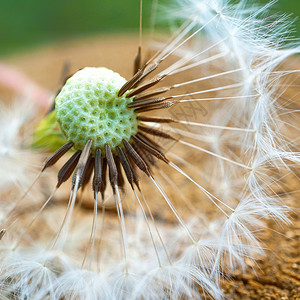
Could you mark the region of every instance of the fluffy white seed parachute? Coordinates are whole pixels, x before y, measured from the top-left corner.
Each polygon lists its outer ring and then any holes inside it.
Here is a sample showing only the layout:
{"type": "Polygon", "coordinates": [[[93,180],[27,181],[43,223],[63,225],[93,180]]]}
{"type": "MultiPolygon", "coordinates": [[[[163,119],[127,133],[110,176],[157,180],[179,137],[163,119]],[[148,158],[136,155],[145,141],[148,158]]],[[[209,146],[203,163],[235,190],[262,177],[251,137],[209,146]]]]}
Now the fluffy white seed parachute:
{"type": "Polygon", "coordinates": [[[256,235],[258,231],[264,231],[268,219],[288,223],[288,208],[278,194],[285,191],[281,180],[293,176],[292,167],[300,162],[299,142],[291,133],[296,130],[292,116],[299,119],[286,90],[297,75],[297,70],[287,62],[287,58],[300,52],[300,47],[289,37],[290,23],[287,17],[267,16],[272,2],[262,7],[243,1],[234,4],[225,0],[178,0],[156,11],[158,2],[154,0],[152,23],[170,21],[171,37],[163,42],[156,40],[153,44],[157,51],[151,61],[159,66],[150,79],[160,78],[160,87],[151,89],[153,94],[166,91],[169,110],[162,109],[152,116],[164,121],[157,122],[141,118],[140,125],[147,124],[173,135],[177,140],[163,144],[168,160],[167,166],[157,162],[152,174],[142,181],[140,187],[129,189],[125,197],[117,185],[112,187],[117,214],[106,213],[107,197],[99,209],[97,194],[95,200],[94,217],[75,206],[79,178],[71,193],[67,213],[63,207],[44,209],[48,201],[37,214],[27,216],[24,220],[33,220],[46,229],[41,238],[32,221],[25,229],[9,222],[9,227],[17,228],[9,241],[9,230],[1,242],[1,280],[0,293],[5,297],[20,299],[107,299],[125,299],[200,298],[209,295],[215,299],[223,298],[220,286],[223,274],[236,268],[248,268],[245,262],[265,253],[256,235]],[[36,252],[41,245],[46,249],[43,255],[28,255],[28,251],[36,252]]]}
{"type": "Polygon", "coordinates": [[[11,104],[0,104],[0,183],[1,192],[3,192],[14,188],[22,190],[31,183],[34,178],[39,162],[38,154],[26,149],[24,145],[31,143],[30,136],[26,135],[26,132],[31,132],[28,129],[24,130],[24,126],[29,127],[28,123],[33,117],[35,112],[34,107],[28,100],[20,101],[16,100],[11,104]],[[27,176],[18,176],[21,174],[27,174],[27,176]],[[37,160],[35,164],[31,164],[35,160],[37,160]],[[10,167],[14,164],[14,168],[10,167]]]}

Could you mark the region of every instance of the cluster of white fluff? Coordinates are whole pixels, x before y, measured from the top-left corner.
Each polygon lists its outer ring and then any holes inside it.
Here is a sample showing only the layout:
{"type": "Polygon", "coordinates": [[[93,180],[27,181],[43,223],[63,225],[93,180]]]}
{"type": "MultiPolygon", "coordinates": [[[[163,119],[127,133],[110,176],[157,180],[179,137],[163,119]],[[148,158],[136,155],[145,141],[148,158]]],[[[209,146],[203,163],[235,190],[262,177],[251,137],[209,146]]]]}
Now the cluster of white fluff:
{"type": "MultiPolygon", "coordinates": [[[[288,208],[275,191],[283,191],[282,179],[293,174],[291,167],[300,162],[297,141],[289,139],[288,132],[294,129],[289,116],[297,113],[289,109],[289,99],[283,99],[289,76],[297,76],[298,70],[286,69],[284,64],[287,58],[300,52],[300,47],[289,37],[290,23],[287,17],[269,16],[267,11],[273,2],[263,7],[253,5],[246,0],[233,4],[225,0],[177,0],[165,7],[158,17],[170,20],[176,35],[162,53],[167,54],[173,59],[167,70],[169,80],[176,86],[171,93],[180,103],[171,108],[171,116],[180,122],[172,127],[162,124],[160,128],[178,136],[180,142],[173,144],[166,156],[173,162],[168,166],[154,170],[155,180],[142,180],[141,188],[144,194],[137,192],[135,198],[143,203],[144,211],[129,203],[134,201],[127,194],[122,199],[128,213],[124,217],[127,234],[127,260],[122,255],[120,249],[120,238],[117,217],[109,215],[99,216],[97,228],[94,255],[86,248],[90,239],[92,216],[78,212],[76,220],[70,225],[69,234],[59,238],[57,243],[50,243],[59,229],[58,215],[51,210],[45,212],[41,217],[44,229],[46,223],[49,231],[40,237],[34,230],[31,236],[27,230],[18,230],[13,242],[5,242],[6,235],[1,242],[0,294],[2,298],[31,299],[130,299],[197,298],[207,294],[216,299],[223,297],[220,287],[221,277],[234,268],[246,268],[245,259],[254,259],[265,252],[255,234],[266,229],[265,221],[269,219],[288,223],[288,208]],[[208,113],[196,116],[196,120],[180,118],[180,106],[187,115],[191,104],[202,105],[208,113]],[[170,222],[163,221],[157,199],[161,201],[161,206],[169,207],[173,216],[170,222]],[[165,194],[166,186],[173,191],[174,196],[165,194]]],[[[15,143],[19,124],[23,124],[23,115],[14,115],[7,120],[1,118],[1,128],[7,128],[1,136],[1,160],[7,146],[11,156],[23,147],[15,143]],[[15,119],[16,128],[8,126],[15,119]]],[[[24,168],[8,176],[10,170],[1,163],[1,190],[3,181],[9,179],[16,183],[27,172],[24,164],[18,164],[24,168]]]]}
{"type": "Polygon", "coordinates": [[[32,138],[30,134],[32,131],[32,126],[30,123],[35,115],[36,110],[32,104],[27,100],[22,101],[16,100],[10,104],[1,103],[0,106],[0,195],[4,195],[6,193],[10,193],[12,197],[16,197],[32,183],[40,164],[41,156],[37,153],[32,152],[29,148],[32,142],[32,138]]]}

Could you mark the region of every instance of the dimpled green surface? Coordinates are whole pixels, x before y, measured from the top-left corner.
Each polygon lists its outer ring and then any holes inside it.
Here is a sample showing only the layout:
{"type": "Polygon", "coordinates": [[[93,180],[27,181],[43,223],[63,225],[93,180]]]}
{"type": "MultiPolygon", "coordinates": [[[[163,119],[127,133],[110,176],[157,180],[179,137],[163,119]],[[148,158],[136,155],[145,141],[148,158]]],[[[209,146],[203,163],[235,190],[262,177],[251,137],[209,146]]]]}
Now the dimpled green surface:
{"type": "Polygon", "coordinates": [[[117,73],[105,68],[84,68],[76,73],[68,80],[55,100],[57,118],[59,125],[67,140],[73,142],[75,150],[81,150],[90,138],[93,142],[91,150],[93,154],[98,147],[104,153],[106,144],[110,145],[114,152],[117,146],[122,144],[123,138],[128,140],[137,133],[137,116],[132,109],[127,108],[127,104],[132,102],[132,98],[127,99],[124,95],[118,98],[117,94],[120,87],[127,81],[117,73]]]}

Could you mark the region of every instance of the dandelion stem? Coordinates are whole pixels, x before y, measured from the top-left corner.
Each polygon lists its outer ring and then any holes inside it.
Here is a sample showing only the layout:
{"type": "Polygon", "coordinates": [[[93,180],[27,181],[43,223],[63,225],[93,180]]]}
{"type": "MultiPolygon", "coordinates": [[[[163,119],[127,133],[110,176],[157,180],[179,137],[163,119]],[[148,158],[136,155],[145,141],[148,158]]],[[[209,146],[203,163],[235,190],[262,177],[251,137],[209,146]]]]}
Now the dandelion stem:
{"type": "MultiPolygon", "coordinates": [[[[164,120],[168,121],[165,123],[173,123],[171,122],[187,125],[192,126],[209,128],[225,130],[239,131],[246,132],[257,132],[257,130],[253,129],[242,128],[226,126],[222,126],[211,124],[202,123],[186,121],[182,120],[172,119],[165,119],[161,118],[160,122],[163,123],[163,119],[164,120]]],[[[159,124],[154,124],[158,127],[163,128],[164,126],[158,122],[157,123],[159,124]]],[[[141,119],[141,121],[146,122],[145,120],[141,119]]],[[[151,122],[150,119],[148,122],[151,122]]]]}
{"type": "Polygon", "coordinates": [[[190,181],[199,188],[202,192],[206,194],[210,200],[218,209],[222,211],[222,212],[226,217],[230,217],[229,216],[213,199],[215,199],[216,200],[229,209],[233,212],[235,210],[229,206],[225,203],[209,192],[204,188],[196,182],[175,164],[171,162],[169,162],[169,165],[176,170],[190,181]]]}
{"type": "Polygon", "coordinates": [[[169,52],[161,58],[160,57],[160,62],[164,60],[173,53],[180,47],[186,43],[191,39],[197,34],[201,31],[215,19],[218,15],[213,16],[208,22],[203,25],[193,33],[184,40],[178,45],[175,47],[169,52]]]}
{"type": "Polygon", "coordinates": [[[152,39],[154,32],[155,23],[156,17],[157,6],[158,0],[153,0],[152,2],[152,6],[150,20],[150,39],[152,39]]]}
{"type": "Polygon", "coordinates": [[[55,193],[57,190],[56,186],[48,198],[44,203],[37,213],[31,221],[27,226],[26,231],[22,233],[21,237],[14,248],[16,249],[19,246],[22,239],[26,233],[28,233],[29,230],[32,225],[40,215],[45,208],[53,197],[55,193]]]}
{"type": "MultiPolygon", "coordinates": [[[[7,214],[7,221],[9,224],[9,221],[12,216],[12,214],[15,210],[26,197],[32,188],[41,176],[43,171],[41,170],[36,177],[32,183],[27,189],[21,197],[14,205],[7,214]]],[[[9,227],[11,224],[8,225],[8,226],[9,227]]]]}
{"type": "MultiPolygon", "coordinates": [[[[159,82],[160,82],[169,75],[173,75],[171,74],[177,71],[176,70],[195,58],[196,57],[206,52],[220,43],[220,42],[217,43],[191,57],[187,58],[183,57],[183,58],[170,65],[170,66],[159,73],[159,74],[147,81],[142,85],[131,91],[127,96],[127,97],[131,97],[135,95],[139,94],[145,90],[150,88],[157,84],[159,82]]],[[[154,62],[149,68],[149,70],[144,72],[144,73],[133,86],[136,87],[136,84],[140,81],[147,76],[158,67],[159,64],[171,54],[172,54],[174,49],[170,51],[172,52],[166,54],[165,57],[157,59],[158,61],[154,62]]],[[[165,90],[169,90],[175,87],[176,86],[171,86],[163,88],[165,90]]],[[[186,41],[185,39],[181,44],[181,45],[185,43],[186,41]]],[[[178,40],[175,40],[175,46],[177,41],[178,40]]],[[[179,46],[176,47],[180,47],[180,44],[179,46]]],[[[179,40],[181,39],[180,37],[179,40]]]]}
{"type": "Polygon", "coordinates": [[[113,192],[116,204],[119,220],[120,226],[122,243],[123,247],[123,252],[125,264],[125,273],[128,274],[127,257],[128,257],[127,254],[128,247],[126,231],[124,214],[120,197],[119,190],[117,185],[116,184],[113,188],[113,192]]]}
{"type": "Polygon", "coordinates": [[[218,129],[225,130],[239,131],[246,132],[256,132],[256,130],[254,129],[241,128],[235,127],[226,126],[222,126],[210,124],[200,123],[187,121],[181,120],[179,120],[178,123],[183,124],[189,125],[192,126],[202,127],[218,129]]]}
{"type": "Polygon", "coordinates": [[[151,239],[156,255],[158,262],[159,267],[161,267],[162,266],[161,261],[159,257],[158,251],[153,236],[148,219],[142,204],[134,188],[132,186],[132,189],[137,200],[141,209],[142,213],[146,223],[151,239]]]}
{"type": "Polygon", "coordinates": [[[149,177],[156,187],[163,197],[174,214],[181,225],[185,231],[187,235],[194,245],[196,242],[192,234],[188,228],[185,224],[182,219],[178,214],[174,206],[168,197],[157,182],[154,179],[151,175],[149,177]]]}
{"type": "MultiPolygon", "coordinates": [[[[175,103],[180,103],[191,102],[206,101],[210,101],[227,100],[231,100],[247,98],[256,97],[260,95],[258,94],[254,94],[250,95],[245,95],[237,96],[219,97],[202,98],[194,99],[184,99],[176,101],[173,102],[175,103]]],[[[170,96],[173,97],[175,96],[170,96]]]]}
{"type": "MultiPolygon", "coordinates": [[[[155,70],[159,65],[162,62],[179,48],[186,43],[207,26],[211,22],[219,15],[215,15],[214,17],[182,41],[180,42],[185,35],[187,33],[195,26],[195,20],[192,21],[183,31],[179,33],[176,37],[166,48],[161,51],[159,51],[145,64],[141,75],[127,88],[128,83],[131,82],[132,79],[128,82],[120,89],[119,96],[123,94],[126,86],[127,89],[131,87],[136,87],[139,82],[155,70]],[[177,44],[179,42],[181,43],[177,44]]],[[[147,82],[143,85],[132,91],[126,97],[132,96],[146,89],[151,87],[160,81],[168,75],[168,73],[174,70],[174,66],[175,64],[175,70],[179,64],[180,67],[186,63],[185,59],[183,59],[184,63],[177,62],[162,72],[155,78],[147,82]]]]}
{"type": "Polygon", "coordinates": [[[143,6],[143,2],[144,1],[140,0],[140,7],[139,18],[140,16],[139,23],[139,46],[141,49],[142,45],[142,29],[143,25],[142,22],[143,6]]]}
{"type": "Polygon", "coordinates": [[[190,57],[184,57],[181,59],[172,64],[167,68],[160,72],[156,77],[157,78],[162,78],[161,80],[167,76],[168,75],[172,75],[189,69],[196,66],[212,61],[225,55],[224,53],[219,54],[210,58],[205,59],[201,61],[197,61],[193,63],[186,65],[189,62],[193,60],[199,56],[205,53],[218,45],[222,42],[223,42],[228,38],[224,38],[224,39],[214,44],[200,52],[190,57]]]}
{"type": "Polygon", "coordinates": [[[172,264],[170,257],[166,248],[165,243],[164,243],[160,233],[155,222],[155,220],[152,213],[150,208],[143,193],[142,192],[140,188],[139,191],[142,197],[143,201],[145,204],[148,212],[151,218],[153,224],[155,228],[157,234],[159,238],[165,253],[170,264],[172,264]]]}
{"type": "Polygon", "coordinates": [[[57,234],[52,246],[52,248],[54,248],[60,236],[61,236],[62,230],[64,227],[64,233],[61,239],[59,247],[62,248],[63,248],[67,235],[69,227],[70,221],[75,203],[76,198],[79,185],[79,182],[80,178],[78,174],[76,177],[75,186],[73,190],[71,190],[70,196],[67,209],[62,223],[57,234]]]}
{"type": "Polygon", "coordinates": [[[95,241],[95,237],[97,224],[97,218],[98,200],[98,193],[95,193],[94,206],[94,215],[92,229],[92,233],[91,238],[92,236],[92,241],[90,257],[89,265],[89,269],[91,269],[91,266],[93,258],[93,254],[95,241]]]}
{"type": "Polygon", "coordinates": [[[217,54],[216,54],[208,58],[198,61],[189,64],[183,67],[176,69],[173,71],[169,73],[169,75],[173,75],[190,69],[213,61],[223,57],[226,56],[227,53],[222,53],[224,52],[217,54]]]}
{"type": "MultiPolygon", "coordinates": [[[[244,83],[242,82],[238,83],[237,83],[229,85],[213,88],[211,89],[203,90],[195,92],[188,93],[179,95],[173,95],[172,98],[179,98],[189,96],[201,94],[206,93],[217,91],[229,89],[240,87],[244,85],[244,83]]],[[[183,102],[182,100],[179,102],[183,102]]]]}
{"type": "MultiPolygon", "coordinates": [[[[186,207],[186,209],[190,211],[190,213],[192,213],[194,212],[194,208],[190,205],[190,203],[185,196],[185,195],[181,189],[174,182],[164,171],[159,169],[160,170],[158,170],[163,179],[165,180],[168,185],[172,186],[172,187],[176,194],[177,195],[181,198],[186,207]]],[[[171,153],[168,153],[168,157],[170,154],[173,155],[171,153]]]]}
{"type": "Polygon", "coordinates": [[[198,82],[222,76],[230,74],[237,72],[239,72],[243,70],[245,70],[245,68],[239,68],[237,69],[228,71],[204,77],[203,77],[188,81],[179,83],[178,84],[174,84],[172,87],[176,88],[182,86],[198,82]]]}
{"type": "MultiPolygon", "coordinates": [[[[184,71],[185,70],[184,68],[190,69],[190,67],[189,67],[191,64],[186,66],[184,66],[186,63],[195,59],[199,56],[207,52],[213,48],[224,42],[227,38],[227,37],[219,41],[203,50],[201,52],[197,53],[186,60],[181,66],[183,66],[183,70],[179,69],[174,69],[174,71],[169,74],[172,75],[178,72],[184,71]]],[[[192,65],[200,63],[201,61],[193,63],[192,63],[192,65]]],[[[225,56],[225,54],[222,55],[225,56]]],[[[222,57],[221,55],[220,57],[222,57]]],[[[213,58],[212,56],[211,58],[213,58]]],[[[218,56],[217,58],[219,58],[218,56]]]]}
{"type": "Polygon", "coordinates": [[[88,250],[90,249],[90,255],[88,267],[89,271],[91,268],[91,263],[92,265],[94,247],[95,241],[95,237],[97,221],[97,212],[98,194],[96,191],[94,194],[94,214],[92,224],[92,228],[88,244],[85,251],[84,259],[83,259],[81,267],[83,268],[86,260],[88,250]]]}
{"type": "Polygon", "coordinates": [[[99,239],[97,245],[97,270],[99,274],[101,269],[100,267],[102,265],[100,264],[101,256],[101,250],[100,252],[103,235],[104,227],[105,205],[105,203],[103,200],[102,202],[101,217],[101,221],[100,234],[99,239]]]}
{"type": "Polygon", "coordinates": [[[90,156],[90,151],[92,143],[92,140],[88,140],[84,147],[83,151],[81,152],[79,160],[73,176],[73,180],[72,187],[68,204],[67,210],[65,214],[64,218],[59,230],[53,243],[52,248],[55,246],[62,231],[62,230],[64,226],[64,234],[62,238],[61,239],[60,246],[58,247],[63,247],[67,236],[70,223],[74,207],[78,189],[79,189],[81,183],[82,183],[87,164],[90,156]]]}
{"type": "Polygon", "coordinates": [[[233,164],[251,171],[252,169],[252,168],[243,164],[237,162],[225,157],[210,151],[203,148],[187,142],[180,140],[178,140],[178,142],[189,147],[194,148],[203,152],[209,154],[225,161],[229,162],[233,164]]]}
{"type": "Polygon", "coordinates": [[[187,33],[191,31],[191,29],[195,26],[196,22],[195,20],[187,20],[174,34],[167,43],[165,47],[161,50],[157,51],[155,55],[149,60],[151,61],[155,60],[160,62],[164,59],[171,54],[172,49],[175,49],[176,44],[181,41],[183,36],[184,37],[187,33]]]}

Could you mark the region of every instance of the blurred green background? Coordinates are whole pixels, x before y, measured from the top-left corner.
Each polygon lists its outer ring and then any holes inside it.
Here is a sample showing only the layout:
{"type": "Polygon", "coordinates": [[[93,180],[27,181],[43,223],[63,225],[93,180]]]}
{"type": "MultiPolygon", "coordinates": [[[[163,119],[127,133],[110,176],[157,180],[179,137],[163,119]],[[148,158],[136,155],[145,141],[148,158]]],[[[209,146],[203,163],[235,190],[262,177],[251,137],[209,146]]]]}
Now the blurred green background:
{"type": "MultiPolygon", "coordinates": [[[[73,38],[113,32],[119,33],[137,31],[139,22],[139,0],[0,0],[0,56],[4,56],[35,47],[44,44],[73,38]]],[[[300,15],[300,0],[279,0],[274,7],[274,11],[293,13],[294,18],[300,15]]],[[[147,26],[151,8],[152,0],[144,0],[144,15],[145,23],[147,26]]],[[[297,19],[296,24],[297,31],[294,35],[299,36],[300,28],[300,23],[297,19]]],[[[253,3],[252,0],[248,0],[249,3],[253,3]]]]}

